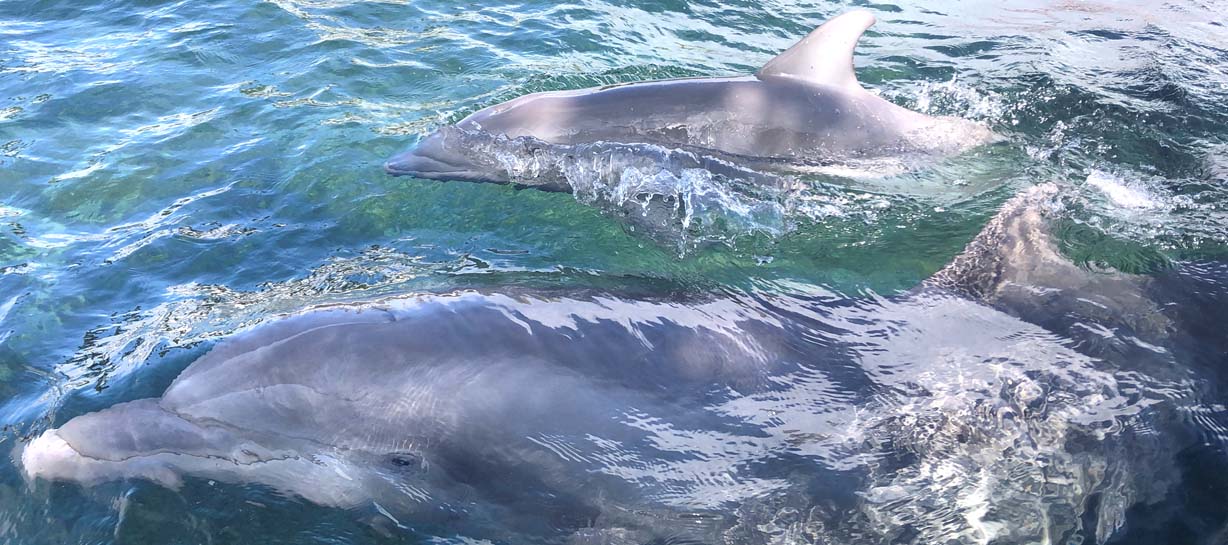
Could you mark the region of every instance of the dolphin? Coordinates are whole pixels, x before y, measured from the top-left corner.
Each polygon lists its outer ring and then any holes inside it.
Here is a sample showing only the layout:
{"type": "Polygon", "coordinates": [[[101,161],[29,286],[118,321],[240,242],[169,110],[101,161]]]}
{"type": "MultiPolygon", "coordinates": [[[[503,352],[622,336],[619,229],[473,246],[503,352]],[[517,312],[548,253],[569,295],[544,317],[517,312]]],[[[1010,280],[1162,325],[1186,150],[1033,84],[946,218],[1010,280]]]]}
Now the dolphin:
{"type": "Polygon", "coordinates": [[[982,124],[960,118],[929,116],[900,107],[861,87],[853,68],[853,50],[864,31],[876,22],[873,13],[852,11],[831,19],[750,76],[686,78],[530,94],[479,111],[422,139],[413,149],[393,157],[384,164],[387,173],[428,179],[512,183],[548,190],[568,191],[572,189],[555,168],[524,167],[542,162],[542,158],[593,155],[593,144],[643,145],[651,149],[682,150],[747,166],[789,171],[912,155],[952,155],[995,140],[993,132],[982,124]]]}
{"type": "Polygon", "coordinates": [[[1172,309],[1140,296],[1154,280],[1136,276],[1092,273],[1066,262],[1050,236],[1051,184],[1009,200],[968,248],[920,288],[895,297],[860,300],[808,287],[786,296],[770,292],[631,298],[595,293],[439,293],[309,310],[256,327],[216,346],[186,368],[160,396],[83,414],[37,436],[15,454],[27,478],[89,485],[124,479],[145,479],[175,489],[188,478],[255,484],[313,503],[347,509],[373,508],[406,528],[508,542],[764,542],[764,531],[820,533],[829,542],[1040,543],[1079,531],[1101,544],[1122,527],[1129,507],[1158,501],[1180,480],[1171,457],[1186,436],[1156,431],[1181,427],[1176,403],[1196,397],[1198,379],[1173,354],[1139,339],[1134,352],[1086,354],[1073,336],[1106,304],[1125,315],[1123,340],[1141,338],[1164,344],[1172,309]],[[1045,318],[1021,304],[1031,292],[1064,320],[1051,331],[1019,316],[1045,318]]]}

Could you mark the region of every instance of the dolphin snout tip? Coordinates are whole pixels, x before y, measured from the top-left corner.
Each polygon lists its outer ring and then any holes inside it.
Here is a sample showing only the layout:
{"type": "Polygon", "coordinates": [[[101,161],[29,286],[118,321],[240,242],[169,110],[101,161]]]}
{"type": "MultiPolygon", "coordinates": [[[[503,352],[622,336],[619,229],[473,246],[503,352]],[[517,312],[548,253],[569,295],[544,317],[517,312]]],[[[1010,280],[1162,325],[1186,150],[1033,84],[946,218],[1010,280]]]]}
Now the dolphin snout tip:
{"type": "Polygon", "coordinates": [[[385,173],[392,176],[397,176],[408,175],[413,173],[411,162],[413,151],[395,155],[387,160],[383,166],[385,173]]]}
{"type": "Polygon", "coordinates": [[[46,478],[52,478],[64,472],[79,456],[76,450],[63,439],[54,428],[46,431],[42,434],[14,452],[14,456],[18,461],[22,472],[27,479],[31,481],[39,477],[46,478]]]}
{"type": "Polygon", "coordinates": [[[438,172],[445,172],[456,169],[451,163],[445,160],[451,156],[438,150],[438,146],[433,140],[429,139],[420,143],[411,149],[390,157],[384,164],[384,169],[387,174],[394,176],[410,176],[432,178],[432,174],[438,172]]]}
{"type": "Polygon", "coordinates": [[[383,168],[384,172],[389,175],[394,176],[399,176],[404,174],[398,169],[393,161],[389,160],[384,163],[383,168]]]}

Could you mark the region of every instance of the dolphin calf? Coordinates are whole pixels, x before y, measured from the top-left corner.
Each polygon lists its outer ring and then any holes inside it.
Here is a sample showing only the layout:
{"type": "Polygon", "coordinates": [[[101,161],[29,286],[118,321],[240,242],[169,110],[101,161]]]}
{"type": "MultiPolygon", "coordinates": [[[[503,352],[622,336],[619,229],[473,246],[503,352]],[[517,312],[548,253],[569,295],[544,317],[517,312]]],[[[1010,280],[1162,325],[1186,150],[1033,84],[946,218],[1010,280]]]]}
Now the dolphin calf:
{"type": "Polygon", "coordinates": [[[462,293],[418,296],[312,310],[254,328],[218,345],[183,371],[160,397],[136,400],[76,417],[34,439],[17,454],[27,478],[94,484],[133,477],[177,488],[187,477],[259,485],[321,505],[358,510],[372,506],[407,528],[509,542],[643,543],[656,541],[765,542],[764,531],[805,532],[831,542],[868,542],[1030,543],[1078,533],[1101,544],[1122,527],[1129,507],[1158,501],[1181,479],[1172,457],[1182,443],[1179,404],[1196,398],[1200,380],[1161,346],[1170,309],[1139,296],[1153,280],[1125,275],[1095,275],[1065,262],[1052,244],[1045,210],[1055,189],[1041,185],[1010,201],[953,263],[910,294],[857,300],[809,287],[787,295],[768,293],[625,298],[599,293],[462,293]],[[1082,327],[1101,339],[1107,335],[1091,321],[1105,304],[1129,316],[1117,324],[1136,351],[1101,350],[1089,355],[1073,333],[1082,327]],[[1049,315],[1077,318],[1048,330],[1018,316],[1033,316],[1027,293],[1049,305],[1049,315]]]}
{"type": "Polygon", "coordinates": [[[549,190],[571,190],[555,169],[538,166],[543,157],[585,154],[586,146],[603,143],[634,144],[689,151],[727,159],[742,165],[789,170],[906,155],[951,155],[991,141],[995,135],[984,125],[960,118],[927,116],[898,106],[861,87],[854,74],[853,51],[860,37],[876,20],[868,11],[853,11],[831,19],[750,76],[676,79],[531,94],[481,110],[424,138],[411,150],[386,161],[387,173],[429,179],[513,183],[549,190]]]}

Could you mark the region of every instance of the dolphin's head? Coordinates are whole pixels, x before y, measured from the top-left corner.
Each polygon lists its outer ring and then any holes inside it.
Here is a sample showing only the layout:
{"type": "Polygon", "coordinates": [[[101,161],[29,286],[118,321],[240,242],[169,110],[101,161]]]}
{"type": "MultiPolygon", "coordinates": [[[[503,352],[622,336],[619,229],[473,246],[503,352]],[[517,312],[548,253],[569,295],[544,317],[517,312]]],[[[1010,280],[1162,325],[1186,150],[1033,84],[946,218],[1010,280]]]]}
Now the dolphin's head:
{"type": "Polygon", "coordinates": [[[49,429],[14,453],[27,480],[70,481],[89,486],[111,481],[130,479],[148,480],[176,490],[186,478],[193,477],[232,483],[257,483],[320,505],[350,508],[376,503],[408,509],[428,498],[428,494],[413,495],[422,487],[413,487],[420,458],[412,453],[374,453],[321,448],[311,442],[260,434],[250,434],[220,425],[193,422],[160,407],[155,399],[145,399],[76,417],[57,429],[49,429]]]}
{"type": "Polygon", "coordinates": [[[462,132],[450,127],[446,127],[420,140],[414,148],[394,156],[385,163],[385,171],[394,176],[411,176],[424,179],[506,183],[506,174],[471,157],[479,152],[468,146],[462,132]]]}

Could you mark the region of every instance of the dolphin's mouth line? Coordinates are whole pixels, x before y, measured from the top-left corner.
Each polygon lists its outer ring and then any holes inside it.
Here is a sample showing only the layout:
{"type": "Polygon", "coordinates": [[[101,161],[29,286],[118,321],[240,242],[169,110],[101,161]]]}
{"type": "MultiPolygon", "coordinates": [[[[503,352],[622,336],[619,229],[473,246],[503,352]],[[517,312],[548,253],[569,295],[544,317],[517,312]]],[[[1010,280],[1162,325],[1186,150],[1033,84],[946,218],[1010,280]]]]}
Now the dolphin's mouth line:
{"type": "MultiPolygon", "coordinates": [[[[441,176],[470,177],[475,175],[474,171],[462,170],[456,171],[433,171],[429,174],[433,176],[441,176]]],[[[407,170],[398,170],[390,168],[386,168],[386,172],[393,176],[407,176],[416,177],[421,174],[421,171],[407,170]]]]}
{"type": "Polygon", "coordinates": [[[167,449],[160,449],[146,453],[136,454],[116,459],[94,457],[82,454],[74,448],[73,449],[78,455],[89,460],[108,463],[123,463],[139,459],[152,459],[164,455],[194,458],[208,460],[217,460],[231,463],[237,466],[254,466],[261,464],[273,462],[306,459],[301,456],[284,456],[272,458],[266,458],[250,461],[243,461],[222,455],[216,455],[196,454],[184,452],[178,452],[167,449]]]}
{"type": "Polygon", "coordinates": [[[168,455],[176,457],[186,457],[202,459],[210,459],[228,462],[240,466],[252,466],[263,463],[304,459],[302,456],[285,455],[248,461],[243,461],[223,455],[197,454],[186,452],[180,452],[165,448],[119,457],[111,458],[84,454],[66,439],[59,435],[57,430],[56,437],[76,455],[86,460],[102,463],[112,463],[119,464],[141,459],[151,459],[163,455],[168,455]]]}
{"type": "Polygon", "coordinates": [[[470,169],[436,170],[432,169],[428,171],[423,169],[405,168],[397,166],[394,161],[390,161],[384,164],[384,169],[387,174],[394,176],[418,176],[427,175],[437,177],[477,177],[478,173],[470,169]]]}

